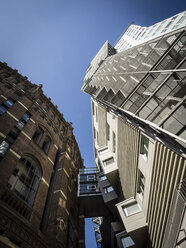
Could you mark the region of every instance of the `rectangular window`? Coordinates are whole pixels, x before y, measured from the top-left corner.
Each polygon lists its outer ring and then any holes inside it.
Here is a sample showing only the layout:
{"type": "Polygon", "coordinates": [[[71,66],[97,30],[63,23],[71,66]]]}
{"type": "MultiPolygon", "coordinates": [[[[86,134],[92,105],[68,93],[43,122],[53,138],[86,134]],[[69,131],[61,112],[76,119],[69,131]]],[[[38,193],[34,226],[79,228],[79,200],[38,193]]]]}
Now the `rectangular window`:
{"type": "Polygon", "coordinates": [[[145,182],[145,178],[141,171],[139,169],[138,171],[138,192],[141,196],[142,200],[144,196],[145,182]]]}
{"type": "Polygon", "coordinates": [[[107,122],[106,125],[106,130],[107,134],[106,132],[107,137],[107,141],[110,140],[110,126],[107,122]]]}
{"type": "Polygon", "coordinates": [[[1,142],[0,147],[0,157],[4,157],[5,154],[8,150],[10,146],[10,144],[5,140],[1,142]]]}
{"type": "Polygon", "coordinates": [[[14,100],[10,98],[11,99],[8,99],[3,103],[0,105],[0,115],[4,114],[10,107],[12,107],[15,102],[14,100]]]}
{"type": "Polygon", "coordinates": [[[117,152],[116,151],[116,136],[114,131],[113,133],[113,153],[117,152]]]}
{"type": "Polygon", "coordinates": [[[0,105],[0,115],[4,114],[7,110],[7,108],[2,105],[0,105]]]}
{"type": "Polygon", "coordinates": [[[94,126],[93,131],[94,139],[96,139],[96,131],[94,126]]]}
{"type": "Polygon", "coordinates": [[[148,154],[149,142],[149,140],[146,136],[142,135],[141,138],[141,147],[140,154],[144,154],[147,158],[148,154]]]}
{"type": "Polygon", "coordinates": [[[100,178],[100,182],[101,181],[107,180],[107,177],[105,176],[101,176],[100,178]]]}
{"type": "Polygon", "coordinates": [[[104,189],[104,193],[108,193],[114,191],[114,188],[111,186],[106,187],[104,189]]]}
{"type": "Polygon", "coordinates": [[[11,132],[6,136],[5,140],[2,141],[0,145],[0,155],[1,159],[2,159],[12,144],[13,144],[17,137],[17,134],[13,132],[11,132]]]}
{"type": "Polygon", "coordinates": [[[98,117],[97,108],[97,106],[95,110],[96,118],[96,122],[98,122],[98,117]]]}
{"type": "Polygon", "coordinates": [[[95,175],[87,175],[87,180],[90,181],[95,181],[95,175]]]}
{"type": "Polygon", "coordinates": [[[182,16],[178,21],[176,24],[180,24],[185,20],[186,16],[182,16]]]}
{"type": "Polygon", "coordinates": [[[135,243],[134,242],[131,238],[130,236],[122,238],[121,237],[121,241],[124,248],[133,247],[134,247],[135,243]]]}
{"type": "Polygon", "coordinates": [[[87,185],[87,191],[91,192],[96,190],[96,185],[87,185]]]}
{"type": "Polygon", "coordinates": [[[17,121],[16,128],[17,128],[21,131],[24,127],[25,125],[29,120],[31,116],[29,112],[26,112],[18,122],[17,121]]]}
{"type": "Polygon", "coordinates": [[[101,155],[108,151],[108,147],[105,147],[99,150],[99,155],[101,155]]]}
{"type": "Polygon", "coordinates": [[[11,99],[9,99],[4,102],[4,106],[5,104],[8,108],[12,107],[15,102],[14,100],[10,98],[11,99]]]}
{"type": "Polygon", "coordinates": [[[95,115],[94,108],[94,102],[92,102],[92,115],[94,116],[95,115]]]}
{"type": "Polygon", "coordinates": [[[123,208],[124,213],[126,217],[128,217],[137,213],[141,212],[141,209],[138,203],[136,202],[134,203],[124,207],[123,208]]]}
{"type": "Polygon", "coordinates": [[[109,158],[103,161],[103,165],[106,166],[110,165],[110,164],[114,163],[114,158],[112,157],[109,158]]]}

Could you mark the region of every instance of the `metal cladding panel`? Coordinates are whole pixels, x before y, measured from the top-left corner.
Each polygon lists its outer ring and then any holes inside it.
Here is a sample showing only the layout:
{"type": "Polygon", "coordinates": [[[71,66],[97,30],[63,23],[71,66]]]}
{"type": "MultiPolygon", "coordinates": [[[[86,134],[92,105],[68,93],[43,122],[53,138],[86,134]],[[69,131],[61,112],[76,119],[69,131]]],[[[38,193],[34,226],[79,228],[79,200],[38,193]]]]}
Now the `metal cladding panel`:
{"type": "Polygon", "coordinates": [[[162,144],[156,141],[155,144],[155,149],[153,165],[152,177],[150,189],[149,201],[147,215],[147,219],[149,235],[149,247],[157,248],[161,248],[164,236],[171,203],[176,185],[180,183],[186,175],[186,164],[184,159],[180,156],[162,144]]]}
{"type": "Polygon", "coordinates": [[[126,199],[131,197],[135,195],[136,181],[136,177],[138,158],[138,153],[139,139],[140,135],[139,130],[138,130],[128,123],[120,119],[118,119],[118,134],[119,132],[118,139],[118,166],[120,178],[123,194],[126,199]]]}
{"type": "Polygon", "coordinates": [[[98,120],[99,134],[98,143],[100,148],[107,145],[107,143],[106,136],[107,138],[106,131],[106,125],[107,117],[107,113],[106,109],[102,107],[99,104],[98,106],[98,120]]]}
{"type": "MultiPolygon", "coordinates": [[[[176,243],[177,243],[177,238],[180,232],[182,221],[183,223],[183,216],[185,213],[185,205],[186,195],[184,191],[184,197],[183,196],[178,187],[175,189],[174,195],[172,201],[169,217],[168,219],[163,243],[162,248],[174,248],[176,243]]],[[[181,184],[185,184],[186,187],[186,180],[181,184]]]]}

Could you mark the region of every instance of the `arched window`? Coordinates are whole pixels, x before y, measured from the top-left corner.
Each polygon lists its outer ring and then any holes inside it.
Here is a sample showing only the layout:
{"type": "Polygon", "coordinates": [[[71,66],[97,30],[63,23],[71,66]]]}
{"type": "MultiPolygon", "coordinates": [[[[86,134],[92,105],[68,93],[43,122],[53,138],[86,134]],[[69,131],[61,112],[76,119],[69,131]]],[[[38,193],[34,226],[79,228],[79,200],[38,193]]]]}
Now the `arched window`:
{"type": "Polygon", "coordinates": [[[37,191],[39,182],[41,177],[41,172],[40,167],[37,162],[30,157],[29,156],[25,156],[19,160],[8,182],[8,185],[11,190],[19,197],[32,206],[34,201],[35,196],[37,191]]]}
{"type": "Polygon", "coordinates": [[[44,132],[43,131],[40,127],[38,127],[33,136],[33,139],[36,144],[39,144],[40,142],[44,132]]]}
{"type": "Polygon", "coordinates": [[[49,148],[50,148],[51,140],[47,135],[43,143],[42,148],[45,153],[48,154],[49,148]]]}

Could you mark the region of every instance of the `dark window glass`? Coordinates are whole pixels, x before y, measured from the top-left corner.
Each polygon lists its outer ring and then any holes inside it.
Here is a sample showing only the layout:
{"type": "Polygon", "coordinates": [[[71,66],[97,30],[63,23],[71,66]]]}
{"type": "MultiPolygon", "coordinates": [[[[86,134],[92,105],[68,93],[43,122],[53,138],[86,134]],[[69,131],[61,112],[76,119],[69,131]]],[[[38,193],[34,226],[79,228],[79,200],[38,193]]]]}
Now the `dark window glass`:
{"type": "Polygon", "coordinates": [[[51,139],[47,136],[44,141],[43,144],[42,148],[45,153],[48,154],[51,142],[51,139]]]}
{"type": "Polygon", "coordinates": [[[8,183],[10,190],[11,190],[19,197],[30,205],[32,205],[36,194],[40,178],[41,178],[41,171],[39,166],[36,161],[29,157],[24,157],[19,160],[13,173],[9,179],[8,183]]]}
{"type": "Polygon", "coordinates": [[[16,127],[20,130],[22,130],[24,128],[25,124],[26,123],[21,120],[19,120],[16,125],[16,127]]]}
{"type": "Polygon", "coordinates": [[[36,144],[40,144],[38,143],[40,142],[43,135],[43,130],[40,128],[38,128],[35,132],[33,136],[33,139],[36,144]]]}
{"type": "Polygon", "coordinates": [[[10,99],[9,99],[5,101],[4,104],[5,105],[9,108],[13,106],[14,102],[14,100],[10,99]]]}
{"type": "Polygon", "coordinates": [[[0,115],[4,114],[7,110],[7,108],[3,107],[5,106],[0,105],[0,115]]]}
{"type": "Polygon", "coordinates": [[[0,147],[0,157],[4,157],[5,154],[8,150],[10,146],[10,144],[5,140],[1,142],[0,147]]]}
{"type": "Polygon", "coordinates": [[[29,118],[30,120],[31,115],[27,113],[25,113],[22,118],[27,122],[28,122],[29,118]]]}

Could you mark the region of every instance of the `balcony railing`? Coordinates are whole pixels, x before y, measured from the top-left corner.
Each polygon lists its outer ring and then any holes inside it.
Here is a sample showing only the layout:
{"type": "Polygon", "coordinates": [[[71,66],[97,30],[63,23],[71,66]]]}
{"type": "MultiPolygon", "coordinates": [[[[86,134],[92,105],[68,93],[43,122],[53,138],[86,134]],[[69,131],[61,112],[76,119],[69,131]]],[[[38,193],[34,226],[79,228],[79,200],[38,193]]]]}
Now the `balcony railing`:
{"type": "Polygon", "coordinates": [[[8,208],[14,212],[18,214],[28,220],[29,220],[31,215],[32,209],[20,199],[15,195],[14,196],[13,192],[8,189],[4,186],[0,185],[0,200],[1,204],[3,204],[8,208]]]}
{"type": "Polygon", "coordinates": [[[79,169],[79,174],[93,174],[96,173],[94,174],[99,173],[99,169],[95,167],[89,167],[87,168],[79,169]]]}

